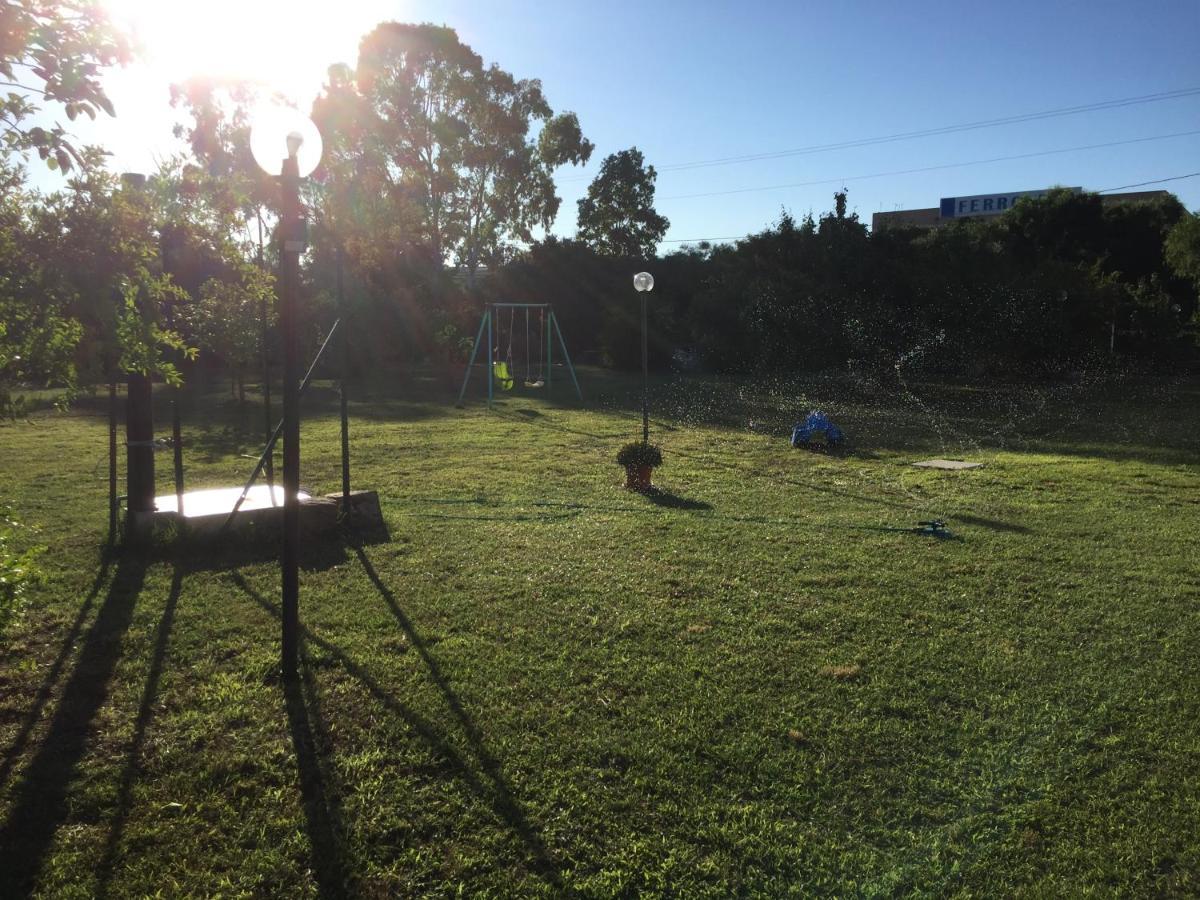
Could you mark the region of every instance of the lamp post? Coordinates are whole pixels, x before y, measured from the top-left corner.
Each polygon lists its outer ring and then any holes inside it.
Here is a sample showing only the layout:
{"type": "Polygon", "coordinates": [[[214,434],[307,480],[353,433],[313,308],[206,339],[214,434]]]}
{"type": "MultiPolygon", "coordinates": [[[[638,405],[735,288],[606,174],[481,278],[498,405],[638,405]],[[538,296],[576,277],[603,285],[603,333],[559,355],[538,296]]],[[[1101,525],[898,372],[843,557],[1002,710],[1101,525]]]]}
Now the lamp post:
{"type": "Polygon", "coordinates": [[[300,367],[296,310],[299,278],[299,258],[305,247],[305,228],[299,197],[299,179],[314,170],[322,154],[320,136],[312,122],[294,110],[267,111],[256,123],[251,135],[252,151],[260,167],[269,174],[280,176],[281,198],[279,230],[280,238],[279,320],[283,353],[283,463],[282,484],[284,493],[283,536],[281,559],[282,603],[282,670],[285,678],[294,678],[298,668],[299,627],[298,603],[299,591],[299,477],[300,455],[299,389],[300,367]],[[281,162],[276,154],[285,146],[288,154],[281,162]]]}
{"type": "Polygon", "coordinates": [[[654,283],[653,276],[646,272],[642,272],[635,275],[633,279],[634,286],[641,298],[641,327],[642,333],[641,348],[643,379],[642,402],[643,432],[643,444],[648,444],[648,348],[647,325],[647,293],[653,289],[654,283]]]}
{"type": "Polygon", "coordinates": [[[300,239],[299,176],[296,154],[303,141],[299,133],[293,132],[287,136],[288,157],[283,160],[281,178],[281,221],[282,243],[280,265],[280,324],[283,349],[283,468],[282,479],[284,494],[282,573],[282,663],[285,677],[294,677],[297,670],[298,647],[299,479],[299,368],[296,313],[296,300],[300,252],[303,245],[300,239]]]}

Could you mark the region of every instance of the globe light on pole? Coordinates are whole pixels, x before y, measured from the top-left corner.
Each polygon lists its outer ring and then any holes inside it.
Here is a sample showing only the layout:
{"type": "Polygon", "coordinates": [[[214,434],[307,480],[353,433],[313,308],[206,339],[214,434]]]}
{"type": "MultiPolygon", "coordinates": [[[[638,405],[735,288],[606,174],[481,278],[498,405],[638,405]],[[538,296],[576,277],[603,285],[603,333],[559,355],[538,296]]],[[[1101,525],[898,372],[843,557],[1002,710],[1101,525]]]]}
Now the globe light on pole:
{"type": "Polygon", "coordinates": [[[282,107],[262,109],[255,117],[251,133],[251,149],[257,163],[267,174],[279,176],[281,189],[280,238],[279,317],[284,359],[283,384],[283,475],[284,505],[281,565],[282,597],[282,667],[285,678],[295,678],[298,666],[299,622],[298,604],[299,584],[299,476],[300,454],[299,390],[300,368],[296,311],[299,276],[299,258],[305,247],[305,228],[299,198],[299,179],[312,172],[321,161],[322,143],[319,132],[311,121],[295,110],[282,107]]]}
{"type": "Polygon", "coordinates": [[[648,349],[647,326],[647,293],[653,289],[654,283],[653,276],[647,272],[636,273],[633,279],[634,286],[641,298],[642,352],[643,385],[642,398],[643,428],[643,444],[648,444],[648,349]]]}
{"type": "Polygon", "coordinates": [[[251,116],[250,149],[257,165],[268,175],[281,176],[284,158],[296,157],[298,177],[306,177],[314,171],[319,164],[323,153],[323,143],[321,135],[315,124],[298,110],[285,106],[269,105],[258,108],[251,116]]]}

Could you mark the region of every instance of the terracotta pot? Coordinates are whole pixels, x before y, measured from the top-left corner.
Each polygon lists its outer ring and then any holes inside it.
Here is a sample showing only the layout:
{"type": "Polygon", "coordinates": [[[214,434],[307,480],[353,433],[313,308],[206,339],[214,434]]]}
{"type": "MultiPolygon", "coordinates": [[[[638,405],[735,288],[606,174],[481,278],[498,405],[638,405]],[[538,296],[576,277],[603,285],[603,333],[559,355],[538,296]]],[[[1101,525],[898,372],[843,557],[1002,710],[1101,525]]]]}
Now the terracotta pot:
{"type": "Polygon", "coordinates": [[[650,490],[652,486],[652,467],[647,465],[640,465],[635,464],[626,466],[626,489],[642,492],[650,490]]]}

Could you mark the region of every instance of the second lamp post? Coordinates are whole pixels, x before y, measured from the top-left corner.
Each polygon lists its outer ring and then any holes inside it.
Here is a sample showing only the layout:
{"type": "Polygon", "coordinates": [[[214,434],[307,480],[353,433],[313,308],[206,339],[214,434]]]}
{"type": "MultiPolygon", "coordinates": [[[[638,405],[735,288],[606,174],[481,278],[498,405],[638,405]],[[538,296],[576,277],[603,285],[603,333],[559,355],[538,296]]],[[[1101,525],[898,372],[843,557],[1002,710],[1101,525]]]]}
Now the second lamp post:
{"type": "Polygon", "coordinates": [[[654,283],[653,277],[650,273],[642,272],[634,276],[633,281],[635,289],[639,292],[641,299],[641,350],[643,379],[642,394],[643,444],[648,444],[648,348],[647,325],[647,293],[653,289],[654,283]]]}
{"type": "Polygon", "coordinates": [[[301,114],[292,109],[270,109],[260,112],[251,132],[251,149],[256,162],[267,174],[279,177],[281,191],[279,229],[280,245],[279,315],[284,361],[283,384],[283,479],[284,501],[281,573],[282,668],[285,678],[295,677],[298,667],[299,623],[300,497],[300,423],[299,419],[300,367],[297,326],[297,311],[299,287],[299,259],[306,246],[303,212],[299,196],[300,179],[311,173],[320,161],[322,146],[321,137],[314,124],[301,114]],[[287,156],[281,159],[279,152],[286,147],[287,156]]]}

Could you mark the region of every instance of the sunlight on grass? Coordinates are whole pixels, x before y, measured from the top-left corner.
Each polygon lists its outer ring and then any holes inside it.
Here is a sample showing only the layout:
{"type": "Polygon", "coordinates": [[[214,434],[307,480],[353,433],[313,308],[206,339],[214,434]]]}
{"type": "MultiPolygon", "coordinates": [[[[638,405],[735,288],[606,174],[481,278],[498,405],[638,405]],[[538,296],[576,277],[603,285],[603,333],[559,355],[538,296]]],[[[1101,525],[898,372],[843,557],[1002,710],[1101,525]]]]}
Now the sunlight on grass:
{"type": "MultiPolygon", "coordinates": [[[[919,893],[1194,893],[1200,798],[1194,723],[1200,710],[1192,657],[1200,639],[1192,547],[1198,483],[1195,392],[1181,386],[1154,409],[1135,396],[1093,398],[1103,413],[1036,429],[1010,411],[1020,396],[959,410],[948,386],[924,385],[922,422],[896,414],[903,402],[821,382],[756,392],[726,381],[659,381],[651,431],[667,459],[654,478],[670,504],[624,491],[614,451],[640,428],[635,383],[589,371],[587,405],[555,405],[539,395],[455,411],[436,394],[401,404],[385,394],[351,404],[354,484],[379,490],[391,540],[308,553],[302,577],[303,679],[290,687],[278,680],[278,570],[268,551],[164,548],[149,556],[124,555],[102,570],[105,427],[98,406],[0,429],[7,466],[0,483],[18,518],[39,528],[57,563],[0,656],[1,894],[34,879],[43,896],[183,893],[554,896],[919,893]],[[835,456],[790,450],[786,426],[818,402],[851,436],[849,452],[835,456]],[[914,469],[908,463],[934,453],[985,462],[967,473],[914,469]],[[1116,441],[1106,423],[1127,416],[1133,403],[1156,428],[1116,441]],[[955,540],[937,540],[909,529],[932,517],[947,522],[955,540]]],[[[249,467],[261,415],[215,394],[192,396],[185,426],[189,488],[236,483],[249,467]]],[[[336,397],[318,390],[305,409],[303,483],[316,492],[338,485],[336,397]]]]}

